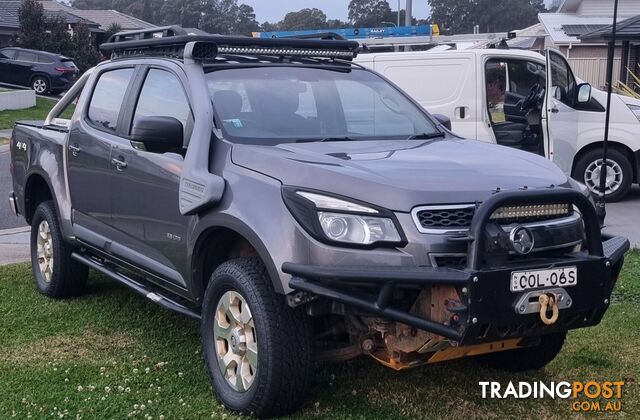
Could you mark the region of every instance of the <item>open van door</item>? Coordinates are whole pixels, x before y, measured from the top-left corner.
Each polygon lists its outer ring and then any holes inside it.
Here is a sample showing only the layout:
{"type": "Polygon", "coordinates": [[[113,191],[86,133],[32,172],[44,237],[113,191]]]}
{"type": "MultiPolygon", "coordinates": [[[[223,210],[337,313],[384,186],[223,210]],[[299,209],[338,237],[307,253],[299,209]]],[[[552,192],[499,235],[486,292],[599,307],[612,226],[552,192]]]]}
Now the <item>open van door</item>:
{"type": "Polygon", "coordinates": [[[577,151],[578,123],[578,112],[574,109],[577,98],[577,83],[569,64],[560,51],[548,49],[546,55],[546,68],[547,72],[545,97],[543,117],[543,128],[546,135],[545,148],[545,155],[554,162],[566,173],[571,173],[573,159],[577,151]]]}

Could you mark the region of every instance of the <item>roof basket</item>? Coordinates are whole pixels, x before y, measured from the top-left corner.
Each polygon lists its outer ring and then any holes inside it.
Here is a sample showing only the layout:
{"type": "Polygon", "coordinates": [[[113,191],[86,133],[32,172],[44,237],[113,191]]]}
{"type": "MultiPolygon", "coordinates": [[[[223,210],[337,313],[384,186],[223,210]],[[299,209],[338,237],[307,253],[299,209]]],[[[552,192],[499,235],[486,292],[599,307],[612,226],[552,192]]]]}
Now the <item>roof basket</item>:
{"type": "Polygon", "coordinates": [[[321,32],[317,33],[305,34],[298,35],[279,37],[284,38],[310,39],[333,40],[345,40],[348,39],[334,32],[321,32]]]}
{"type": "Polygon", "coordinates": [[[218,55],[266,56],[322,58],[351,60],[357,55],[358,47],[357,42],[338,39],[339,35],[330,33],[320,34],[312,34],[312,36],[284,38],[256,38],[240,36],[210,35],[189,35],[186,30],[179,26],[168,26],[137,31],[120,32],[112,36],[107,43],[101,45],[100,49],[106,53],[110,53],[112,59],[131,56],[157,56],[177,58],[187,58],[199,60],[212,60],[218,55]],[[193,42],[190,48],[186,48],[187,44],[193,42]]]}
{"type": "Polygon", "coordinates": [[[164,38],[181,35],[188,35],[187,31],[181,27],[174,24],[173,26],[157,27],[139,30],[127,31],[121,31],[111,36],[107,42],[109,43],[135,40],[139,40],[160,38],[164,38]]]}

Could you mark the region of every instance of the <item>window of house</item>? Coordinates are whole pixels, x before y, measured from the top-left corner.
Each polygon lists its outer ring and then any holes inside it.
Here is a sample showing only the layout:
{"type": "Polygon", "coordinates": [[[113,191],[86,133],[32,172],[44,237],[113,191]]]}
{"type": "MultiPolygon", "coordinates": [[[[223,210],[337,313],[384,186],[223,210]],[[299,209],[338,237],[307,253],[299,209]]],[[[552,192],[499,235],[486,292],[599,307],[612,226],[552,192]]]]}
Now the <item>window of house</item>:
{"type": "Polygon", "coordinates": [[[88,109],[88,119],[93,123],[103,129],[115,132],[117,129],[117,124],[118,118],[126,92],[134,70],[133,68],[125,68],[105,72],[100,75],[94,89],[88,109]]]}

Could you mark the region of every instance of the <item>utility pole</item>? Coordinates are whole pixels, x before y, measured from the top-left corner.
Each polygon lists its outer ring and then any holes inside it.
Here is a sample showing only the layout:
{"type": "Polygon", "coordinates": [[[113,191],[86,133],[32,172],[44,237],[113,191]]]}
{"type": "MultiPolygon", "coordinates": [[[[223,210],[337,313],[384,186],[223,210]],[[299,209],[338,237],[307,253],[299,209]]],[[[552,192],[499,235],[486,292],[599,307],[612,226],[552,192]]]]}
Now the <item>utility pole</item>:
{"type": "Polygon", "coordinates": [[[412,24],[412,0],[406,0],[405,21],[405,26],[411,26],[412,24]]]}
{"type": "Polygon", "coordinates": [[[400,25],[400,18],[401,4],[401,0],[398,0],[397,17],[397,25],[395,26],[399,27],[400,25]]]}

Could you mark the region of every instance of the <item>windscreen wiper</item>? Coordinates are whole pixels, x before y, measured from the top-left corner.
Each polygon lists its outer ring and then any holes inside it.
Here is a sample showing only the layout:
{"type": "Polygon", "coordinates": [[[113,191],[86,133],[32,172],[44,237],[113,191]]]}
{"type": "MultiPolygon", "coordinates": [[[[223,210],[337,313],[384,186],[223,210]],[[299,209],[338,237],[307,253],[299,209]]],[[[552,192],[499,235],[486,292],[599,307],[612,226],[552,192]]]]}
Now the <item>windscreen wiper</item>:
{"type": "Polygon", "coordinates": [[[436,138],[445,137],[446,134],[443,132],[435,132],[431,133],[422,133],[413,135],[407,138],[409,140],[414,140],[416,139],[423,140],[436,138]]]}
{"type": "Polygon", "coordinates": [[[353,141],[356,139],[346,136],[342,136],[344,137],[332,137],[316,138],[312,138],[300,139],[296,140],[296,143],[313,142],[318,142],[339,141],[353,141]]]}

